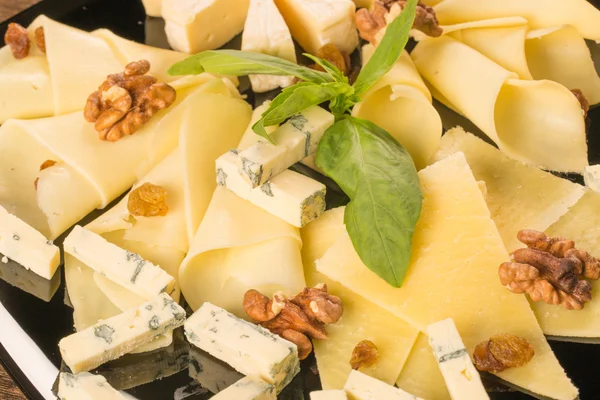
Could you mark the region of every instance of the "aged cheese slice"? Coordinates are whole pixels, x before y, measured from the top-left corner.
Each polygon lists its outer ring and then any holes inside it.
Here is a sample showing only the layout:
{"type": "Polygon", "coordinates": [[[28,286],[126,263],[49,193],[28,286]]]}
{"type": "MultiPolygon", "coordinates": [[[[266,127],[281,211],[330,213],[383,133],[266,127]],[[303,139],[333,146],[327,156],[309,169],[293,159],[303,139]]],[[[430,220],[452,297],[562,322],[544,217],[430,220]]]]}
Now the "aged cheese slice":
{"type": "MultiPolygon", "coordinates": [[[[296,55],[295,48],[291,34],[285,22],[273,0],[250,0],[250,4],[246,21],[242,37],[242,51],[256,52],[281,58],[296,63],[296,55]]],[[[281,87],[282,88],[287,87],[293,84],[295,78],[291,76],[255,75],[249,76],[252,85],[253,91],[257,93],[261,93],[281,87]]]]}
{"type": "Polygon", "coordinates": [[[442,139],[440,148],[431,161],[438,161],[458,152],[463,152],[476,179],[485,182],[487,190],[486,203],[507,249],[510,252],[524,246],[516,239],[517,232],[523,229],[545,230],[569,210],[584,194],[584,188],[565,179],[560,178],[541,170],[510,159],[497,149],[460,128],[454,128],[447,132],[442,139]]]}
{"type": "Polygon", "coordinates": [[[377,400],[381,399],[398,400],[423,400],[401,389],[394,387],[353,369],[344,387],[345,392],[346,392],[351,400],[377,400]]]}
{"type": "Polygon", "coordinates": [[[582,172],[587,164],[587,145],[585,137],[585,123],[579,102],[567,88],[555,82],[546,80],[534,81],[516,79],[517,75],[505,69],[466,45],[447,36],[432,40],[421,40],[411,55],[419,71],[439,95],[438,100],[442,101],[468,118],[496,143],[503,152],[515,159],[548,169],[564,172],[582,172]]]}
{"type": "MultiPolygon", "coordinates": [[[[370,90],[362,96],[363,101],[354,107],[353,115],[372,121],[386,130],[409,152],[418,168],[423,168],[438,146],[442,132],[442,123],[439,115],[432,105],[431,94],[421,78],[408,53],[404,52],[396,64],[385,76],[378,80],[370,90]]],[[[375,48],[371,45],[365,45],[363,49],[363,65],[370,58],[375,48]]]]}
{"type": "Polygon", "coordinates": [[[584,179],[586,187],[596,192],[600,192],[600,165],[590,166],[585,168],[584,175],[584,179]]]}
{"type": "Polygon", "coordinates": [[[249,0],[163,0],[161,12],[166,23],[165,28],[169,44],[176,50],[188,53],[196,53],[206,50],[217,49],[225,44],[242,31],[246,20],[249,4],[249,0]]]}
{"type": "MultiPolygon", "coordinates": [[[[582,337],[592,337],[597,338],[600,334],[600,281],[592,281],[592,301],[586,304],[582,311],[568,311],[559,306],[553,306],[542,302],[532,303],[532,307],[545,334],[557,336],[582,337]]],[[[562,236],[575,241],[577,248],[585,250],[596,257],[600,257],[600,216],[598,212],[600,208],[600,194],[588,190],[585,195],[564,215],[560,219],[547,229],[546,234],[553,236],[562,236]]]]}
{"type": "Polygon", "coordinates": [[[62,339],[59,343],[59,347],[63,360],[74,373],[91,370],[108,361],[116,359],[153,339],[157,336],[183,325],[186,316],[185,310],[172,300],[167,294],[163,293],[138,307],[127,311],[62,339]]]}
{"type": "Polygon", "coordinates": [[[300,371],[300,367],[296,345],[278,336],[259,326],[236,317],[225,310],[207,302],[202,305],[185,323],[185,333],[190,343],[209,353],[213,356],[227,363],[240,372],[246,375],[257,375],[275,387],[275,392],[280,393],[300,371]]]}
{"type": "Polygon", "coordinates": [[[445,318],[453,318],[470,354],[476,345],[496,334],[510,333],[527,339],[535,349],[535,356],[526,366],[507,370],[498,374],[504,380],[540,395],[562,400],[571,400],[577,397],[577,390],[569,380],[549,346],[524,295],[516,295],[509,292],[500,284],[497,274],[498,266],[509,258],[497,229],[492,220],[482,195],[463,154],[457,153],[421,171],[419,175],[424,194],[423,208],[413,241],[411,265],[401,288],[394,288],[388,285],[362,263],[353,248],[349,236],[343,235],[316,265],[318,270],[408,322],[422,331],[430,324],[445,318]]]}
{"type": "Polygon", "coordinates": [[[333,44],[342,51],[352,53],[358,45],[358,35],[354,19],[356,7],[352,1],[348,0],[274,0],[283,16],[294,38],[308,53],[315,54],[322,47],[327,44],[333,44]]]}
{"type": "Polygon", "coordinates": [[[303,244],[302,255],[307,286],[313,287],[320,283],[326,283],[329,292],[341,298],[344,304],[344,313],[339,322],[327,326],[329,340],[313,340],[314,349],[323,389],[342,389],[351,371],[349,360],[356,345],[363,340],[369,340],[377,346],[381,356],[376,364],[370,367],[363,367],[359,371],[392,385],[398,376],[416,338],[419,332],[397,317],[318,272],[315,267],[315,261],[323,256],[326,252],[345,231],[343,220],[344,208],[340,207],[326,212],[319,218],[306,226],[301,231],[303,244]]]}
{"type": "Polygon", "coordinates": [[[346,393],[342,390],[322,390],[320,391],[314,391],[310,393],[310,400],[347,400],[346,393]]]}
{"type": "Polygon", "coordinates": [[[90,374],[85,372],[75,375],[70,373],[62,372],[59,376],[58,396],[60,400],[67,400],[71,399],[84,400],[125,400],[125,397],[113,388],[109,384],[103,376],[90,374]]]}
{"type": "Polygon", "coordinates": [[[273,386],[254,376],[243,377],[242,379],[213,397],[214,399],[223,400],[276,400],[276,394],[273,386]]]}

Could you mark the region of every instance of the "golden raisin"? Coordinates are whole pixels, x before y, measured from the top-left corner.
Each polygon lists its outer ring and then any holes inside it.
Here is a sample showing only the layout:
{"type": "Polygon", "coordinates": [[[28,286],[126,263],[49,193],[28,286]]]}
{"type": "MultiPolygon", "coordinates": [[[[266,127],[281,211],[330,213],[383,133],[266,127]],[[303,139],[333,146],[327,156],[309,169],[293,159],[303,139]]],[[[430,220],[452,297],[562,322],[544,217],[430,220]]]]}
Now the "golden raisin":
{"type": "Polygon", "coordinates": [[[506,334],[502,334],[493,337],[488,341],[483,342],[476,346],[473,356],[476,367],[480,370],[494,373],[498,373],[510,368],[524,366],[534,357],[534,350],[530,343],[525,339],[514,335],[506,334]]]}
{"type": "Polygon", "coordinates": [[[168,207],[166,203],[167,193],[165,189],[160,186],[147,182],[132,191],[129,196],[128,203],[128,210],[132,216],[143,216],[147,217],[158,216],[165,216],[168,212],[168,207]]]}
{"type": "Polygon", "coordinates": [[[369,367],[375,364],[379,358],[379,351],[376,345],[372,342],[368,340],[363,340],[357,344],[353,350],[350,362],[351,367],[356,370],[362,367],[369,367]]]}
{"type": "Polygon", "coordinates": [[[36,29],[34,33],[36,42],[36,44],[40,50],[44,53],[46,53],[45,33],[44,30],[43,26],[41,26],[36,29]]]}
{"type": "Polygon", "coordinates": [[[17,59],[21,59],[25,58],[29,55],[30,45],[30,41],[27,29],[20,25],[16,23],[10,23],[4,37],[5,42],[10,48],[14,57],[17,59]]]}
{"type": "MultiPolygon", "coordinates": [[[[336,67],[346,76],[348,75],[350,67],[350,58],[348,54],[339,50],[335,45],[331,44],[327,44],[318,50],[316,56],[330,62],[332,64],[336,67]]],[[[318,65],[316,69],[321,69],[318,65]]]]}
{"type": "MultiPolygon", "coordinates": [[[[42,171],[53,166],[57,164],[57,162],[52,160],[45,160],[40,166],[39,170],[42,171]]],[[[36,190],[37,190],[39,179],[38,177],[34,182],[34,186],[36,190]]]]}

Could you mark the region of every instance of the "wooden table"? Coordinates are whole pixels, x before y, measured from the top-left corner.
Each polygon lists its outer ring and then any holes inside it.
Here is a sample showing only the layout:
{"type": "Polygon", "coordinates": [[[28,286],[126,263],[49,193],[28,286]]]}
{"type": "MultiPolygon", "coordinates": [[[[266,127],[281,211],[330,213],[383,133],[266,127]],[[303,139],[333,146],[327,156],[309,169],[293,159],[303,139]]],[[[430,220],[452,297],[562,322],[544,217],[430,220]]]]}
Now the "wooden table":
{"type": "MultiPolygon", "coordinates": [[[[4,369],[0,365],[0,399],[5,400],[25,400],[25,397],[19,389],[15,385],[11,378],[7,374],[4,369]]],[[[0,21],[3,21],[34,4],[39,2],[41,0],[0,0],[0,21]]],[[[0,34],[5,34],[2,31],[0,34]]]]}

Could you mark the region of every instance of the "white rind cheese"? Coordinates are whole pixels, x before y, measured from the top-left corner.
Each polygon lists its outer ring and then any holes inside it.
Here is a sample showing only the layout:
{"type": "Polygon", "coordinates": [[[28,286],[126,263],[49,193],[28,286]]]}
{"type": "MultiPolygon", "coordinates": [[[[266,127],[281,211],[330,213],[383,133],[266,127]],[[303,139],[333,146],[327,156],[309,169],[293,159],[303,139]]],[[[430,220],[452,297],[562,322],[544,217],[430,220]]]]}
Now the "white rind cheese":
{"type": "Polygon", "coordinates": [[[163,0],[162,7],[162,16],[165,20],[165,29],[169,43],[174,50],[189,53],[198,53],[205,50],[218,49],[232,39],[243,30],[249,8],[249,0],[163,0]]]}
{"type": "Polygon", "coordinates": [[[345,392],[342,390],[323,390],[319,391],[315,391],[310,393],[310,400],[346,400],[348,399],[345,392]]]}
{"type": "MultiPolygon", "coordinates": [[[[246,21],[242,37],[242,51],[256,52],[281,58],[294,63],[297,63],[295,48],[291,34],[285,22],[273,0],[250,0],[250,4],[246,21]]],[[[294,81],[294,76],[254,75],[249,75],[253,91],[257,93],[265,92],[279,88],[284,88],[292,85],[294,81]]]]}
{"type": "Polygon", "coordinates": [[[276,400],[275,390],[273,386],[254,376],[249,376],[243,378],[234,384],[213,397],[214,400],[276,400]]]}
{"type": "Polygon", "coordinates": [[[39,232],[17,217],[11,214],[0,205],[0,258],[6,257],[18,263],[27,269],[46,279],[51,279],[54,275],[60,263],[60,249],[56,246],[39,232]]]}
{"type": "Polygon", "coordinates": [[[600,193],[600,165],[589,166],[585,167],[584,173],[584,177],[585,185],[590,189],[596,192],[600,193]]]}
{"type": "Polygon", "coordinates": [[[250,376],[254,375],[258,376],[275,387],[277,394],[290,383],[300,369],[297,349],[296,345],[278,336],[259,326],[240,319],[223,309],[209,303],[204,303],[193,316],[189,318],[185,324],[185,332],[189,342],[219,359],[227,363],[242,374],[250,376]]]}
{"type": "Polygon", "coordinates": [[[322,47],[327,44],[334,44],[342,51],[352,53],[358,45],[359,41],[355,21],[356,6],[351,0],[275,0],[293,36],[307,52],[314,54],[322,47]]]}
{"type": "Polygon", "coordinates": [[[139,255],[123,249],[109,242],[101,236],[80,226],[75,226],[73,230],[64,241],[64,251],[107,278],[146,299],[150,299],[161,293],[165,292],[170,294],[174,290],[175,279],[159,267],[144,259],[139,255]]]}
{"type": "Polygon", "coordinates": [[[254,188],[263,184],[296,163],[316,152],[320,140],[325,132],[334,122],[334,116],[316,105],[292,117],[284,124],[269,135],[275,144],[260,141],[239,153],[238,168],[240,174],[254,188]]]}
{"type": "Polygon", "coordinates": [[[125,397],[112,387],[102,375],[95,375],[85,372],[75,375],[69,373],[61,372],[59,378],[58,396],[59,400],[125,400],[125,397]]]}
{"type": "Polygon", "coordinates": [[[413,395],[393,386],[389,385],[384,382],[369,376],[356,370],[352,370],[346,383],[344,389],[351,400],[380,400],[384,399],[389,400],[423,400],[413,395]]]}
{"type": "Polygon", "coordinates": [[[474,366],[453,320],[449,318],[430,325],[426,328],[426,333],[429,337],[429,342],[452,399],[457,400],[467,399],[474,400],[490,399],[483,385],[478,372],[474,366]]]}
{"type": "Polygon", "coordinates": [[[74,373],[91,370],[107,362],[118,358],[149,342],[156,337],[183,325],[186,316],[185,311],[164,292],[137,308],[129,310],[121,314],[98,323],[86,329],[62,339],[59,344],[60,351],[64,361],[74,373]]]}
{"type": "Polygon", "coordinates": [[[238,174],[238,150],[232,150],[219,158],[216,162],[218,185],[226,187],[240,197],[251,202],[255,205],[297,227],[302,227],[318,217],[325,211],[326,205],[325,197],[327,188],[321,183],[306,176],[290,170],[286,170],[275,176],[271,180],[256,188],[251,188],[245,180],[238,174]]]}

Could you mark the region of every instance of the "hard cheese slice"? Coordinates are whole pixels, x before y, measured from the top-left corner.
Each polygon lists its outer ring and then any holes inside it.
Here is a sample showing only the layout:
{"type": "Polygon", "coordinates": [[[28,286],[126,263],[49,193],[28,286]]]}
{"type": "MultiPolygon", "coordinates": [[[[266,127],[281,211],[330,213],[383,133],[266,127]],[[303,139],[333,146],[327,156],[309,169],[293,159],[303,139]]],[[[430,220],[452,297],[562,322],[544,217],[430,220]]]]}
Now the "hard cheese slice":
{"type": "Polygon", "coordinates": [[[476,179],[484,181],[487,189],[486,203],[508,251],[511,252],[523,246],[516,238],[517,232],[523,229],[545,230],[567,212],[584,194],[584,187],[536,168],[511,159],[494,147],[459,128],[454,128],[446,133],[442,138],[441,146],[432,161],[438,161],[452,154],[463,152],[476,179]]]}
{"type": "Polygon", "coordinates": [[[509,258],[496,227],[491,219],[481,192],[463,154],[457,153],[423,170],[419,174],[424,194],[423,210],[415,231],[412,250],[412,261],[402,287],[394,288],[388,285],[362,263],[353,248],[349,236],[342,236],[317,264],[318,270],[408,322],[422,331],[430,324],[445,318],[453,318],[470,355],[476,345],[497,334],[510,333],[527,339],[535,349],[535,356],[525,367],[509,369],[497,375],[503,379],[537,394],[562,400],[571,400],[577,397],[577,390],[567,377],[549,346],[524,296],[512,294],[500,284],[497,274],[498,266],[509,258]]]}

